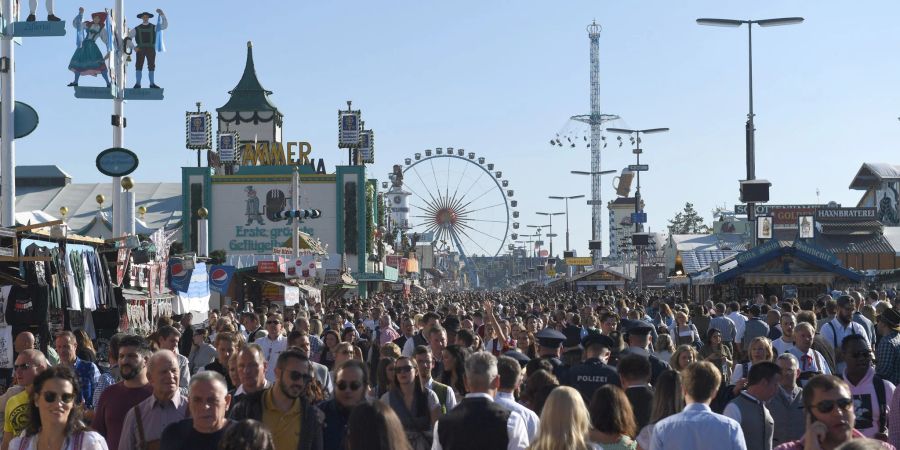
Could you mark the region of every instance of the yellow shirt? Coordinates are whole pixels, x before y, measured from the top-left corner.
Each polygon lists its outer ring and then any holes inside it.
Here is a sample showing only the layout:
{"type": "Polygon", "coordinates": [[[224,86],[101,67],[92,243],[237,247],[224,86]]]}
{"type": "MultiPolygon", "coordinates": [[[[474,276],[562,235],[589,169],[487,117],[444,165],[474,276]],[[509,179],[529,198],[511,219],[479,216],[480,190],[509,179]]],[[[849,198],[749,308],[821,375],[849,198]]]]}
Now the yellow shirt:
{"type": "Polygon", "coordinates": [[[4,415],[4,431],[12,433],[14,437],[19,435],[28,425],[29,421],[30,408],[29,395],[27,391],[23,391],[18,394],[10,398],[7,402],[6,409],[4,415]]]}
{"type": "Polygon", "coordinates": [[[292,450],[298,448],[301,429],[302,411],[300,410],[301,404],[300,400],[296,399],[288,412],[283,413],[275,406],[273,398],[273,390],[279,388],[275,386],[265,392],[263,396],[263,422],[273,435],[274,447],[280,450],[292,450]]]}

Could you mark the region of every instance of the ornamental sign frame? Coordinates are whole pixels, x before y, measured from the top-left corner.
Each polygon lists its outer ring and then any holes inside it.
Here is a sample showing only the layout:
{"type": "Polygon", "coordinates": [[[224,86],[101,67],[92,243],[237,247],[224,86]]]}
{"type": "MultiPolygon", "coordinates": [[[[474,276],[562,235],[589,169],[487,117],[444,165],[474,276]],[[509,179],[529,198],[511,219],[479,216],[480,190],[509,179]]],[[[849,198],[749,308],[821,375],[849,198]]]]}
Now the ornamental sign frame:
{"type": "Polygon", "coordinates": [[[186,119],[186,147],[190,150],[210,150],[212,146],[211,119],[211,114],[206,111],[188,111],[185,113],[186,119]]]}
{"type": "Polygon", "coordinates": [[[139,164],[139,160],[136,154],[128,149],[118,147],[114,147],[101,151],[96,158],[96,168],[103,174],[112,177],[119,177],[128,175],[134,172],[137,168],[139,164]]]}

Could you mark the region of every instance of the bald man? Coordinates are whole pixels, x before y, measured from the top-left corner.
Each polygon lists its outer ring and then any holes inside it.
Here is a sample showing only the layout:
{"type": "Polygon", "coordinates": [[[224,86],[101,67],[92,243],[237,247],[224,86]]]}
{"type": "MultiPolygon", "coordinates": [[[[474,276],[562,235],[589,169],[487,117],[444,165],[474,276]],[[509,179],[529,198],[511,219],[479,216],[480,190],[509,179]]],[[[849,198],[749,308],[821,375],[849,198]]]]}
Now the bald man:
{"type": "MultiPolygon", "coordinates": [[[[35,349],[35,336],[29,331],[23,331],[17,335],[14,341],[14,350],[17,355],[23,351],[29,349],[35,349]]],[[[58,365],[59,361],[59,357],[53,346],[48,345],[46,351],[42,350],[43,353],[50,366],[58,365]]]]}
{"type": "Polygon", "coordinates": [[[2,450],[7,450],[13,437],[18,436],[29,424],[29,399],[35,377],[46,370],[50,365],[41,351],[34,349],[26,349],[17,356],[15,363],[15,371],[17,382],[24,389],[7,400],[4,415],[4,430],[2,446],[2,450]]]}
{"type": "Polygon", "coordinates": [[[136,450],[151,447],[155,444],[158,448],[162,432],[168,425],[182,420],[187,416],[188,400],[179,390],[179,363],[175,354],[168,350],[159,350],[150,357],[147,372],[150,384],[154,390],[151,396],[130,410],[125,417],[117,450],[136,450]],[[137,426],[137,421],[141,421],[141,427],[137,426]]]}

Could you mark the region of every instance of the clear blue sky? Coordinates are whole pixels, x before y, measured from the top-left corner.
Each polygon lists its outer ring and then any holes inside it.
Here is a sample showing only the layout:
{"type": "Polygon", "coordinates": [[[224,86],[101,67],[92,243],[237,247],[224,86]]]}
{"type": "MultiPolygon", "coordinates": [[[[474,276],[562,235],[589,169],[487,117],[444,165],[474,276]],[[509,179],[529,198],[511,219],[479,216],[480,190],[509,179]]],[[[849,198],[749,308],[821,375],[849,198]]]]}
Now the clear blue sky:
{"type": "MultiPolygon", "coordinates": [[[[253,40],[258,75],[285,115],[285,140],[311,142],[315,155],[332,164],[345,161],[345,152],[336,149],[336,110],[352,99],[376,134],[376,159],[370,175],[383,179],[393,164],[426,148],[453,146],[482,154],[502,169],[517,192],[523,223],[539,223],[534,211],[563,208],[545,196],[590,192],[588,179],[568,176],[571,169],[589,169],[588,150],[550,147],[548,140],[565,125],[569,115],[589,112],[587,26],[594,17],[603,27],[600,43],[603,111],[622,115],[621,127],[671,127],[671,132],[644,139],[645,161],[652,169],[642,181],[651,230],[660,230],[688,200],[709,220],[712,207],[737,203],[737,179],[744,177],[744,123],[747,111],[747,29],[700,27],[693,22],[699,17],[746,18],[804,16],[805,24],[754,30],[755,105],[757,114],[757,177],[771,179],[773,203],[814,203],[818,186],[822,199],[854,207],[860,193],[846,189],[862,162],[900,162],[895,146],[900,138],[900,96],[897,89],[900,3],[883,0],[858,8],[844,2],[602,1],[380,1],[304,2],[263,0],[257,1],[125,1],[130,21],[142,9],[164,8],[169,17],[168,52],[158,57],[157,82],[167,89],[164,102],[129,102],[126,146],[143,158],[135,177],[139,182],[180,180],[180,166],[195,164],[195,153],[184,149],[184,112],[201,100],[209,111],[223,104],[241,75],[247,40],[253,40]]],[[[111,146],[110,102],[74,99],[66,67],[76,42],[70,26],[67,37],[30,39],[17,49],[17,99],[35,106],[42,118],[37,132],[17,142],[19,165],[57,163],[78,182],[106,181],[93,165],[97,152],[111,146]]],[[[571,205],[573,245],[583,256],[590,233],[590,207],[571,205]]],[[[603,155],[603,169],[622,169],[634,155],[611,144],[603,155]]],[[[71,22],[78,5],[58,1],[57,15],[71,22]]],[[[113,2],[84,1],[87,11],[111,7],[113,2]]],[[[609,179],[602,182],[605,200],[614,195],[609,179]]]]}

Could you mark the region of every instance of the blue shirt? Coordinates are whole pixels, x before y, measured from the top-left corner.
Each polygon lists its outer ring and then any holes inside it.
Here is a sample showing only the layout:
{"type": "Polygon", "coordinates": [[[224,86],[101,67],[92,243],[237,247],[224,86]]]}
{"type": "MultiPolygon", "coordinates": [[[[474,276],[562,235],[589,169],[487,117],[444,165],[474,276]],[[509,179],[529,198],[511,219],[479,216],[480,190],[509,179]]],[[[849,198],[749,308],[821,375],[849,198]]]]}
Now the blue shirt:
{"type": "Polygon", "coordinates": [[[671,416],[657,422],[654,427],[650,450],[683,449],[703,450],[707,449],[714,450],[746,450],[746,443],[739,423],[732,419],[712,412],[708,405],[700,403],[691,403],[686,406],[682,412],[671,416]]]}
{"type": "Polygon", "coordinates": [[[94,363],[80,359],[76,357],[74,368],[80,384],[79,400],[83,402],[84,408],[89,409],[93,409],[95,405],[94,390],[100,379],[100,371],[94,363]]]}

